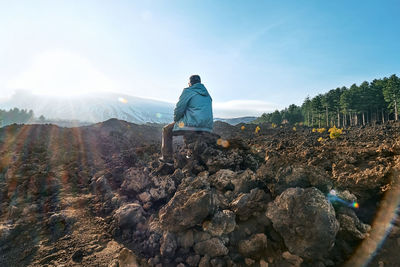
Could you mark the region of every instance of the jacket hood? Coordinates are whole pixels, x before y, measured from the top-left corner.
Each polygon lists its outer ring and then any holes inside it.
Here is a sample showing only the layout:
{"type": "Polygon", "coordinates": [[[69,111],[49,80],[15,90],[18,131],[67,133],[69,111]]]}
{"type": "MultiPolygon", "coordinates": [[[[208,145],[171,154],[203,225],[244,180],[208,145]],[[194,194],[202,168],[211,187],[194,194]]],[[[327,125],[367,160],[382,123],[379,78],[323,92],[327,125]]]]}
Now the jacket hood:
{"type": "Polygon", "coordinates": [[[192,86],[187,88],[188,89],[194,91],[194,92],[204,96],[209,96],[209,94],[205,86],[201,83],[197,83],[193,85],[192,86]]]}

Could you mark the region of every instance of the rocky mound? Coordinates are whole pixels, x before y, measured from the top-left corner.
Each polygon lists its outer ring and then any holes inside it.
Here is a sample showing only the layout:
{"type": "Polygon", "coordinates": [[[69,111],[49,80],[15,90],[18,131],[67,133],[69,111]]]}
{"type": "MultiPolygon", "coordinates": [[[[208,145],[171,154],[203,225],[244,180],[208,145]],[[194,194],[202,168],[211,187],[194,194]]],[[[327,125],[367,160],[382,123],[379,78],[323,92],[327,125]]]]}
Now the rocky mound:
{"type": "MultiPolygon", "coordinates": [[[[254,132],[255,125],[233,126],[217,123],[215,129],[221,138],[198,136],[187,137],[184,144],[177,144],[173,168],[158,163],[159,151],[160,127],[139,126],[115,120],[93,126],[69,129],[52,126],[11,126],[0,130],[2,162],[0,168],[0,218],[2,223],[0,229],[0,263],[16,265],[40,265],[42,258],[51,256],[45,264],[75,264],[124,266],[129,261],[142,266],[338,266],[346,262],[363,240],[368,238],[374,216],[384,194],[396,186],[393,175],[400,152],[399,125],[389,125],[349,129],[338,139],[328,139],[326,133],[316,133],[308,128],[262,128],[258,133],[254,132]],[[82,246],[69,252],[64,248],[62,254],[54,244],[68,237],[75,240],[75,231],[82,220],[87,225],[94,225],[91,215],[97,222],[106,236],[96,239],[95,247],[82,246]],[[28,232],[32,233],[33,228],[35,235],[47,240],[44,245],[38,241],[27,242],[26,248],[13,249],[9,244],[30,239],[28,232]],[[85,210],[83,219],[71,212],[71,204],[64,203],[67,198],[74,199],[75,212],[85,210]],[[27,255],[22,258],[13,259],[21,250],[27,255]],[[53,245],[53,251],[46,253],[42,246],[48,248],[53,245]],[[114,240],[121,244],[118,248],[113,244],[114,240]]],[[[91,240],[82,233],[82,240],[91,240]]]]}

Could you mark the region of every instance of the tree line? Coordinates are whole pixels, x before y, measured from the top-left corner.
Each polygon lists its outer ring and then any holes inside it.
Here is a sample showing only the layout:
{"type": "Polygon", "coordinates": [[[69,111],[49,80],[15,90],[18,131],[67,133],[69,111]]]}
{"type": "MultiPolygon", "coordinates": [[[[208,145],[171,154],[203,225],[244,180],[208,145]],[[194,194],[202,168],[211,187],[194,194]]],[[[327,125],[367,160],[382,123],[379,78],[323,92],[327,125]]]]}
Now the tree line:
{"type": "MultiPolygon", "coordinates": [[[[4,110],[0,109],[0,127],[1,127],[15,123],[26,123],[31,122],[35,120],[34,113],[32,110],[14,108],[9,110],[4,110]]],[[[43,120],[45,119],[42,115],[41,117],[40,115],[39,120],[43,120]]]]}
{"type": "Polygon", "coordinates": [[[348,88],[344,86],[333,89],[324,94],[319,94],[313,98],[307,97],[301,106],[293,104],[281,111],[277,110],[271,113],[265,113],[254,122],[258,123],[273,123],[278,125],[283,123],[296,124],[300,123],[304,125],[316,127],[327,127],[335,125],[341,127],[370,124],[379,122],[383,123],[389,120],[393,120],[398,121],[399,117],[400,89],[400,79],[395,74],[387,78],[379,79],[375,79],[371,82],[365,81],[359,85],[353,84],[348,88]]]}

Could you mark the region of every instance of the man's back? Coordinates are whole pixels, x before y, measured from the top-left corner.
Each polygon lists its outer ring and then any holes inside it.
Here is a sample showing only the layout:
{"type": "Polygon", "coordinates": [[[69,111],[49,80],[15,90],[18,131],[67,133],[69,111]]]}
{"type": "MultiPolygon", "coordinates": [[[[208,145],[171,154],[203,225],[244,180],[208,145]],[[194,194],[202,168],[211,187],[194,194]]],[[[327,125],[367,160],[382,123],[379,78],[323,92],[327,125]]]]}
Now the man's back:
{"type": "Polygon", "coordinates": [[[204,85],[200,83],[196,83],[196,84],[184,89],[175,109],[175,122],[174,131],[180,130],[201,131],[207,131],[211,133],[213,126],[212,99],[204,85]]]}
{"type": "Polygon", "coordinates": [[[174,110],[174,122],[163,127],[162,142],[161,150],[162,154],[160,161],[168,165],[173,165],[173,150],[172,143],[174,135],[185,135],[191,132],[212,132],[213,124],[212,99],[204,85],[201,82],[200,75],[192,75],[189,79],[189,87],[184,89],[174,110]]]}

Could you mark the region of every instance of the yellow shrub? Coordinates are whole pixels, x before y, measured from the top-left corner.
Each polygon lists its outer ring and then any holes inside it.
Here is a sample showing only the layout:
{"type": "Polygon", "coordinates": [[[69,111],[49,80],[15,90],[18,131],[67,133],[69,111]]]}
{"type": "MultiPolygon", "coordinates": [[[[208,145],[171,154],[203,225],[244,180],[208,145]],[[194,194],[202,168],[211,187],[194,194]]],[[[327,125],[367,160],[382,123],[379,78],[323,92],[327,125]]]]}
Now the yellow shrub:
{"type": "Polygon", "coordinates": [[[342,134],[343,133],[343,129],[339,129],[335,127],[337,126],[334,126],[328,130],[328,132],[331,134],[329,135],[331,139],[339,138],[342,134]]]}
{"type": "Polygon", "coordinates": [[[255,133],[257,134],[260,130],[260,127],[258,125],[255,129],[255,133]]]}

